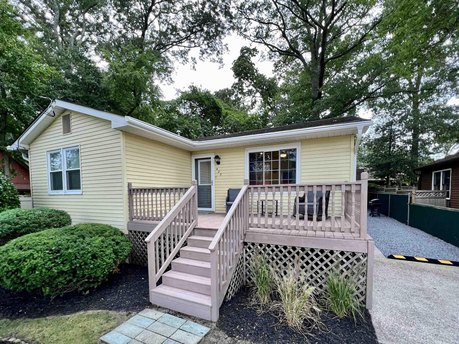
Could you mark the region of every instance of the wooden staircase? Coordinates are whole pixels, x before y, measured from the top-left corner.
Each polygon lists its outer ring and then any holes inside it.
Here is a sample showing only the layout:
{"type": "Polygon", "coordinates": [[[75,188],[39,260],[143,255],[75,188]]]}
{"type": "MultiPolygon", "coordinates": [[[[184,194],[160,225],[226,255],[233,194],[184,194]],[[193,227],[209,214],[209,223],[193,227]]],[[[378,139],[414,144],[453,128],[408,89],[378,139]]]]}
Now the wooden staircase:
{"type": "Polygon", "coordinates": [[[212,320],[211,283],[211,274],[210,251],[208,248],[217,231],[216,229],[195,228],[187,240],[187,245],[180,249],[179,258],[172,259],[171,269],[162,275],[162,283],[151,290],[150,291],[150,300],[153,304],[207,320],[212,320]]]}

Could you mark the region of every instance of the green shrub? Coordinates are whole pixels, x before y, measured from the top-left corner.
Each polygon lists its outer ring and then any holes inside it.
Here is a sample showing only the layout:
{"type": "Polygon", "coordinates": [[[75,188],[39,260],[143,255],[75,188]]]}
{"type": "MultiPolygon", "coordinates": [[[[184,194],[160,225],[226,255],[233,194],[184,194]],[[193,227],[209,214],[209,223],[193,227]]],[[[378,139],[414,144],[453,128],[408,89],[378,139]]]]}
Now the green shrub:
{"type": "Polygon", "coordinates": [[[107,225],[97,224],[81,224],[62,228],[49,229],[36,233],[29,234],[13,240],[3,246],[0,246],[0,286],[15,291],[40,292],[46,295],[56,296],[73,291],[87,291],[100,285],[113,272],[117,270],[119,264],[127,259],[131,249],[131,244],[123,233],[118,229],[107,225]]]}
{"type": "Polygon", "coordinates": [[[326,295],[326,303],[329,310],[341,318],[351,315],[355,321],[358,315],[362,316],[362,308],[359,302],[355,284],[350,277],[347,278],[343,276],[336,271],[332,271],[328,277],[326,295]]]}
{"type": "Polygon", "coordinates": [[[42,231],[43,229],[56,228],[67,226],[71,224],[71,218],[65,211],[53,209],[41,208],[36,208],[34,209],[14,209],[5,211],[0,214],[0,245],[1,245],[8,241],[26,234],[42,231]]]}
{"type": "Polygon", "coordinates": [[[12,183],[10,179],[3,174],[3,172],[0,172],[0,212],[9,209],[19,208],[20,204],[19,195],[17,190],[12,183]]]}
{"type": "Polygon", "coordinates": [[[273,289],[273,275],[271,270],[269,266],[263,256],[257,255],[252,262],[253,266],[253,276],[255,284],[255,295],[256,301],[261,307],[268,305],[271,301],[271,296],[273,289]]]}
{"type": "Polygon", "coordinates": [[[315,288],[310,286],[307,282],[306,275],[297,269],[293,268],[287,272],[285,276],[275,276],[277,290],[280,300],[279,306],[286,321],[289,327],[293,329],[301,332],[304,327],[305,321],[309,321],[312,326],[319,324],[320,320],[319,314],[320,310],[317,305],[314,295],[315,288]]]}

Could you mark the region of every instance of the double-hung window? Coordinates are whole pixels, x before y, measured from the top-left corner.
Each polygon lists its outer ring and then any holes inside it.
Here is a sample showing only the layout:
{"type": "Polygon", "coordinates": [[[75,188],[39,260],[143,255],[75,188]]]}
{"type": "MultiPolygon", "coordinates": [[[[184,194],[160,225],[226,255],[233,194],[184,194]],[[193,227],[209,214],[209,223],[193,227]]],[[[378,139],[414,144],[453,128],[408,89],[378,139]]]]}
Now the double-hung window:
{"type": "Polygon", "coordinates": [[[79,147],[72,147],[61,149],[48,152],[49,189],[49,193],[56,194],[77,194],[81,193],[81,179],[80,156],[80,151],[79,147]]]}
{"type": "Polygon", "coordinates": [[[446,169],[444,170],[434,171],[432,177],[432,189],[435,190],[445,190],[446,192],[446,197],[448,198],[450,197],[451,189],[451,169],[446,169]]]}
{"type": "Polygon", "coordinates": [[[249,173],[249,181],[250,185],[268,185],[291,184],[297,184],[297,148],[288,148],[284,149],[252,151],[248,153],[249,173]]]}

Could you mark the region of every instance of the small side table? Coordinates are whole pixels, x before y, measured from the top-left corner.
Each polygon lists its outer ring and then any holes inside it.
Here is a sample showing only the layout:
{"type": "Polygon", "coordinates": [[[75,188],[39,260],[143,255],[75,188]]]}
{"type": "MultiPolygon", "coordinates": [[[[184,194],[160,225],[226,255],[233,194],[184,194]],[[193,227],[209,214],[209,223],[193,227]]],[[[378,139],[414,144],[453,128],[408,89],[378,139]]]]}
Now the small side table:
{"type": "Polygon", "coordinates": [[[268,215],[272,215],[274,209],[274,215],[277,216],[278,216],[278,200],[259,200],[261,201],[257,201],[257,213],[260,213],[260,202],[261,204],[261,215],[265,215],[265,211],[266,211],[268,215]],[[271,203],[271,211],[269,211],[269,206],[271,203]]]}

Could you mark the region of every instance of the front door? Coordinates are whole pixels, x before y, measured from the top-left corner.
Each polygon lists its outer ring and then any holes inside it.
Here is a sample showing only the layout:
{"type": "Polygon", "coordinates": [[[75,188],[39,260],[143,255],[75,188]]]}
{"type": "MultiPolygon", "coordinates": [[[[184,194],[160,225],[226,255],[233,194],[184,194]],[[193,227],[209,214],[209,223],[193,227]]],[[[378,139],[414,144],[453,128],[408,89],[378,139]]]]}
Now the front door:
{"type": "Polygon", "coordinates": [[[198,208],[201,210],[206,210],[210,211],[213,210],[213,199],[212,194],[213,190],[212,167],[212,158],[203,158],[195,159],[195,174],[197,182],[198,192],[198,208]]]}

